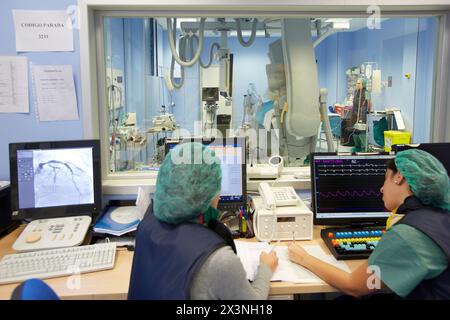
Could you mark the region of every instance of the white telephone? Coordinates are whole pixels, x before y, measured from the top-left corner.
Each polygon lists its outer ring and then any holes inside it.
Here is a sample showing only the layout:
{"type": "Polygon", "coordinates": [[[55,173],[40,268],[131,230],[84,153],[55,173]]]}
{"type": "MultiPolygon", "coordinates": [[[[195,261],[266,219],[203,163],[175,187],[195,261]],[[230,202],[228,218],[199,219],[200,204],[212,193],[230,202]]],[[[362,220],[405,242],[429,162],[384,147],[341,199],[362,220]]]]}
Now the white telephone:
{"type": "Polygon", "coordinates": [[[266,209],[272,210],[276,207],[283,206],[294,206],[300,204],[300,198],[296,193],[293,187],[287,187],[273,188],[269,187],[268,183],[260,183],[259,188],[259,192],[262,197],[266,207],[266,209]]]}
{"type": "Polygon", "coordinates": [[[271,188],[267,183],[262,183],[258,186],[261,197],[254,197],[253,199],[255,210],[254,221],[254,228],[256,237],[261,241],[288,240],[308,240],[312,239],[312,212],[303,202],[298,196],[292,187],[271,188]]]}

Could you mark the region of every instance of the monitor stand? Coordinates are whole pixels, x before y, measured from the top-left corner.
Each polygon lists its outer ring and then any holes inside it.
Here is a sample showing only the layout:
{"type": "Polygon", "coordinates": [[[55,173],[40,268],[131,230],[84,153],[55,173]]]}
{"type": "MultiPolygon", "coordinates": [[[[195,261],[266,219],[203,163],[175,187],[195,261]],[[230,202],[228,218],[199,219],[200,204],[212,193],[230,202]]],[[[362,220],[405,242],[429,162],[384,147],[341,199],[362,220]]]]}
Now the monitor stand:
{"type": "Polygon", "coordinates": [[[82,216],[77,216],[61,218],[45,219],[34,220],[27,225],[13,245],[13,249],[20,252],[68,247],[77,246],[82,243],[86,235],[92,220],[90,216],[84,215],[82,216]]]}

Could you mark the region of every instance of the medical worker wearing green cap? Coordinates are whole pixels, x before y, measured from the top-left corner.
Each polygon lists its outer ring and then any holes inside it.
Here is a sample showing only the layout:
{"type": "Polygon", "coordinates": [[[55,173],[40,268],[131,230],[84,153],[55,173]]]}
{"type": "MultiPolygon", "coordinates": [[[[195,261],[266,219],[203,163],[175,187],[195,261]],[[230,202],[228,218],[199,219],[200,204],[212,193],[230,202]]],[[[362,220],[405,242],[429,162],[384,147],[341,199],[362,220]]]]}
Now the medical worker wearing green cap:
{"type": "Polygon", "coordinates": [[[291,260],[307,268],[334,287],[347,294],[358,297],[379,292],[380,289],[389,289],[391,298],[424,299],[450,299],[450,186],[449,177],[443,165],[429,153],[418,149],[411,149],[397,153],[396,158],[388,162],[385,180],[381,190],[385,207],[393,213],[387,223],[387,230],[367,261],[363,262],[354,272],[347,273],[308,255],[304,249],[293,243],[289,246],[289,256],[291,260]]]}
{"type": "MultiPolygon", "coordinates": [[[[359,78],[356,82],[353,100],[353,106],[351,110],[350,117],[350,126],[345,129],[346,131],[350,132],[349,137],[353,136],[354,147],[352,148],[352,152],[366,152],[366,140],[367,114],[371,111],[372,105],[369,92],[367,88],[367,80],[363,78],[359,78]]],[[[347,141],[345,144],[349,143],[351,141],[347,141]]]]}
{"type": "Polygon", "coordinates": [[[217,206],[220,192],[222,175],[220,163],[213,150],[199,143],[187,143],[176,146],[167,156],[159,169],[152,206],[138,227],[128,298],[135,299],[267,299],[272,275],[279,263],[275,252],[260,254],[260,262],[255,279],[251,284],[246,278],[246,273],[236,252],[235,246],[229,230],[217,220],[218,213],[217,206]]]}

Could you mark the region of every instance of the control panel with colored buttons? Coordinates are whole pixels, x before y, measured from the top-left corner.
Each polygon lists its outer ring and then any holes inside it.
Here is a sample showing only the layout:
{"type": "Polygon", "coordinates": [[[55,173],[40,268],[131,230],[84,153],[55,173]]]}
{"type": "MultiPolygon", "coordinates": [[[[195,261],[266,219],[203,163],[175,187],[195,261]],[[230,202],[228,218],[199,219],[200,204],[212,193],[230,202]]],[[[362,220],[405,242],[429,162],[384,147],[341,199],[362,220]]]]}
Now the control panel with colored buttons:
{"type": "Polygon", "coordinates": [[[321,236],[324,241],[331,252],[338,260],[351,259],[364,259],[368,258],[377,245],[385,231],[383,227],[366,227],[364,228],[328,228],[321,230],[321,236]]]}

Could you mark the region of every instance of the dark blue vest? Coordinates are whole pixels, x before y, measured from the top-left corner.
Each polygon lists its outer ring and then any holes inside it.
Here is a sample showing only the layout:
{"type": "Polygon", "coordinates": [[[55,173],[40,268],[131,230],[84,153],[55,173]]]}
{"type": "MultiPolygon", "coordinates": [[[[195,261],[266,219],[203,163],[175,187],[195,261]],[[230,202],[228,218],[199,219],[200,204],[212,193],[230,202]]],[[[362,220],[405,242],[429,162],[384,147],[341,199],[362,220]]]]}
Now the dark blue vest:
{"type": "Polygon", "coordinates": [[[175,225],[164,223],[155,218],[150,207],[149,211],[139,225],[137,232],[135,249],[128,295],[128,299],[176,300],[189,299],[191,282],[196,272],[210,254],[219,248],[226,245],[226,241],[216,233],[204,226],[197,223],[186,223],[175,225]]]}
{"type": "Polygon", "coordinates": [[[409,299],[414,299],[427,300],[431,299],[435,300],[450,299],[450,213],[449,213],[438,208],[428,207],[421,203],[417,197],[413,196],[407,198],[397,211],[398,214],[406,214],[397,224],[407,224],[417,229],[425,234],[433,240],[442,250],[446,254],[448,262],[448,266],[446,270],[436,277],[432,279],[422,281],[407,297],[409,299]]]}

